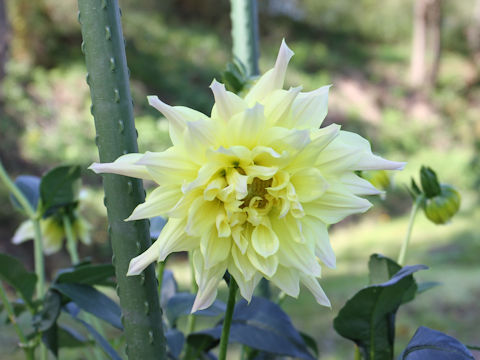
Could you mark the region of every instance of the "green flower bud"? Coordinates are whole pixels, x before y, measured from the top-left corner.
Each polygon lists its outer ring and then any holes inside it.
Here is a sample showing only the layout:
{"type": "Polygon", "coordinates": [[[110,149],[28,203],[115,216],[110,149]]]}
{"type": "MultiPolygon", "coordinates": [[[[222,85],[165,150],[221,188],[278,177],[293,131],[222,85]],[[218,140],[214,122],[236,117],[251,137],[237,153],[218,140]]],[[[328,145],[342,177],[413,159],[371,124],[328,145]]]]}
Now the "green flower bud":
{"type": "Polygon", "coordinates": [[[420,177],[422,188],[424,193],[427,198],[432,198],[439,195],[441,192],[440,184],[439,184],[436,173],[432,169],[428,167],[422,166],[420,173],[420,177]]]}
{"type": "MultiPolygon", "coordinates": [[[[439,194],[430,198],[427,196],[422,204],[426,217],[434,223],[437,224],[445,224],[456,214],[460,206],[461,198],[458,192],[450,185],[443,184],[439,186],[440,190],[439,194]]],[[[422,186],[423,188],[423,181],[422,186]]]]}

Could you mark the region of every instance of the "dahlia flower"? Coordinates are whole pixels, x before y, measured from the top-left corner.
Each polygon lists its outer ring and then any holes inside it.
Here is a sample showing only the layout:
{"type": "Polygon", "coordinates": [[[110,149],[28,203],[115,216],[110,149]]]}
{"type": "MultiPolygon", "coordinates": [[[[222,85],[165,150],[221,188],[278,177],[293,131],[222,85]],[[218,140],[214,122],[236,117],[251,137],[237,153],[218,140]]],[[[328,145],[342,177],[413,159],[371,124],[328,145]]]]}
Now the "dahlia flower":
{"type": "MultiPolygon", "coordinates": [[[[41,220],[40,221],[40,228],[42,236],[43,246],[43,251],[45,255],[50,255],[61,250],[63,245],[63,241],[66,237],[64,228],[61,219],[52,216],[41,220]]],[[[72,229],[75,239],[80,239],[83,243],[88,245],[91,243],[90,232],[90,225],[84,218],[76,216],[72,224],[72,229]]],[[[25,220],[17,229],[12,239],[12,244],[19,244],[32,239],[35,237],[33,221],[29,220],[25,220]]]]}
{"type": "Polygon", "coordinates": [[[214,80],[211,87],[215,101],[210,117],[187,107],[166,105],[155,96],[148,97],[149,103],[168,119],[170,135],[173,145],[165,151],[123,155],[112,163],[93,163],[91,169],[97,173],[111,173],[151,180],[160,185],[147,197],[146,202],[137,206],[127,221],[163,216],[170,218],[159,237],[148,250],[131,260],[128,275],[139,275],[151,262],[164,260],[171,252],[189,251],[193,257],[195,277],[199,289],[192,311],[208,308],[215,299],[218,285],[227,269],[238,284],[242,296],[249,301],[258,282],[263,276],[293,298],[298,296],[301,282],[309,289],[320,304],[331,306],[318,281],[321,274],[321,264],[335,268],[335,256],[329,241],[327,227],[352,214],[365,212],[372,204],[360,196],[380,193],[369,182],[356,175],[355,170],[401,169],[404,164],[387,160],[372,154],[369,142],[355,133],[343,131],[335,124],[320,128],[327,113],[328,85],[310,92],[301,92],[301,86],[283,90],[285,72],[293,53],[283,41],[274,67],[258,79],[243,98],[226,90],[225,86],[214,80]]]}

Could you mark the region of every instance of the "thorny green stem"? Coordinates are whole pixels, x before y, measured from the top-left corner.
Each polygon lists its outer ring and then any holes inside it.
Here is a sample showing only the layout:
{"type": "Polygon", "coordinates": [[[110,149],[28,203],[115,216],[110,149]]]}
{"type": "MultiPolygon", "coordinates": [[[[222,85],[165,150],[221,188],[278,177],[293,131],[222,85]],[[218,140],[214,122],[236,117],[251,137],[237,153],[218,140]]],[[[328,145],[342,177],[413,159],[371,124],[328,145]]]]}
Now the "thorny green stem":
{"type": "Polygon", "coordinates": [[[418,211],[423,198],[421,197],[423,196],[418,196],[416,200],[415,201],[410,214],[409,222],[407,232],[400,251],[397,263],[403,266],[405,261],[407,251],[411,237],[411,236],[416,215],[418,211]]]}
{"type": "Polygon", "coordinates": [[[226,360],[226,357],[229,339],[230,329],[232,321],[238,286],[235,281],[233,277],[230,277],[229,293],[226,312],[225,314],[219,348],[219,355],[218,360],[226,360]]]}
{"type": "MultiPolygon", "coordinates": [[[[140,276],[126,276],[131,259],[146,250],[151,244],[147,220],[141,220],[125,222],[136,206],[146,200],[141,180],[113,174],[104,174],[103,179],[105,194],[105,204],[107,208],[110,237],[117,281],[117,290],[122,310],[127,355],[130,360],[166,360],[166,346],[163,331],[161,310],[159,305],[154,264],[148,266],[140,276]]],[[[89,84],[92,101],[91,111],[94,117],[96,132],[96,139],[101,163],[112,162],[122,155],[138,152],[137,137],[133,115],[133,109],[123,35],[118,0],[78,0],[79,12],[83,40],[82,49],[85,55],[87,71],[87,83],[89,84]]]]}
{"type": "Polygon", "coordinates": [[[20,326],[18,325],[13,307],[8,298],[5,289],[0,280],[0,298],[3,303],[8,316],[11,323],[15,330],[20,341],[20,347],[24,350],[25,354],[27,360],[33,360],[34,358],[33,348],[27,346],[27,340],[20,326]]]}

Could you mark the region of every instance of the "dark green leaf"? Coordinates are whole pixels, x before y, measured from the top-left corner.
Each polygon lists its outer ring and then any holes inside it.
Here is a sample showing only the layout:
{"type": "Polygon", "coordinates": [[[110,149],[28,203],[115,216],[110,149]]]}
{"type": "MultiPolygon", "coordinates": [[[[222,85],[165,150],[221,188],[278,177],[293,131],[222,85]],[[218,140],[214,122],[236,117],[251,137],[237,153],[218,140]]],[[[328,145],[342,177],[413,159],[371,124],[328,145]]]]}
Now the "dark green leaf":
{"type": "Polygon", "coordinates": [[[185,340],[183,333],[175,329],[170,329],[166,332],[165,336],[169,353],[176,359],[179,358],[180,355],[182,351],[185,340]]]}
{"type": "Polygon", "coordinates": [[[121,322],[121,311],[119,306],[111,299],[90,285],[69,283],[57,283],[52,286],[70,299],[83,310],[88,312],[109,323],[113,326],[119,329],[123,329],[121,322]]]}
{"type": "Polygon", "coordinates": [[[414,266],[405,266],[389,280],[381,284],[368,286],[355,294],[345,305],[334,320],[334,328],[340,335],[353,341],[360,347],[366,360],[375,360],[392,359],[393,353],[395,315],[398,307],[412,297],[416,290],[416,284],[412,274],[417,271],[428,268],[424,265],[416,265],[414,266]]]}
{"type": "MultiPolygon", "coordinates": [[[[177,320],[180,316],[190,314],[194,301],[196,295],[184,292],[183,292],[181,293],[177,293],[170,298],[167,303],[165,311],[168,320],[171,326],[175,328],[177,320]]],[[[226,307],[225,303],[219,300],[215,300],[215,301],[209,308],[202,310],[196,312],[195,315],[202,316],[216,316],[221,315],[225,313],[226,307]]]]}
{"type": "Polygon", "coordinates": [[[391,279],[401,268],[401,266],[391,259],[380,254],[374,254],[370,256],[368,267],[369,265],[369,284],[380,284],[385,282],[391,279]]]}
{"type": "Polygon", "coordinates": [[[80,180],[81,170],[79,166],[60,166],[51,170],[42,177],[40,185],[40,196],[42,201],[43,213],[50,214],[58,208],[73,204],[78,201],[78,195],[80,187],[80,180]]]}
{"type": "Polygon", "coordinates": [[[27,271],[21,262],[15,258],[6,254],[0,253],[0,279],[5,281],[11,285],[18,293],[29,307],[33,307],[32,299],[35,289],[37,278],[35,274],[27,271]]]}
{"type": "MultiPolygon", "coordinates": [[[[236,342],[264,352],[310,360],[314,359],[312,355],[308,352],[307,346],[301,336],[295,328],[287,314],[276,304],[264,298],[254,297],[249,305],[245,300],[241,300],[235,307],[230,333],[230,342],[236,342]]],[[[207,335],[215,339],[220,339],[223,326],[219,325],[213,328],[204,330],[196,333],[207,335]]]]}
{"type": "Polygon", "coordinates": [[[194,348],[199,352],[207,352],[211,349],[218,345],[219,341],[219,338],[207,334],[199,333],[193,333],[188,335],[187,339],[187,343],[194,348]]]}
{"type": "MultiPolygon", "coordinates": [[[[40,192],[40,178],[35,176],[21,175],[16,178],[15,184],[25,197],[35,211],[37,209],[40,192]]],[[[9,196],[15,208],[21,211],[25,211],[24,210],[16,198],[12,195],[9,196]]]]}
{"type": "Polygon", "coordinates": [[[74,303],[70,302],[64,306],[64,310],[83,326],[85,327],[87,331],[91,334],[97,343],[112,360],[122,360],[121,358],[115,350],[105,338],[100,334],[89,324],[78,317],[80,310],[78,306],[74,303]]]}
{"type": "Polygon", "coordinates": [[[73,283],[91,285],[112,285],[113,283],[110,279],[115,276],[115,269],[113,265],[109,264],[100,264],[98,265],[88,264],[78,266],[76,267],[67,269],[63,269],[58,275],[55,281],[57,283],[73,283]]]}
{"type": "Polygon", "coordinates": [[[436,174],[432,169],[428,167],[422,166],[420,172],[420,178],[423,191],[427,198],[432,198],[439,195],[441,191],[440,185],[436,174]]]}
{"type": "Polygon", "coordinates": [[[308,348],[312,351],[317,358],[319,357],[319,353],[317,344],[314,338],[307,334],[302,332],[299,332],[308,348]]]}
{"type": "Polygon", "coordinates": [[[36,331],[41,332],[45,332],[54,326],[60,313],[61,307],[61,297],[59,293],[55,291],[51,290],[46,294],[44,301],[42,309],[39,313],[35,315],[33,322],[36,331]]]}
{"type": "Polygon", "coordinates": [[[464,345],[454,338],[438,331],[430,329],[426,327],[419,327],[400,357],[401,360],[473,360],[475,359],[469,350],[464,345]]]}
{"type": "Polygon", "coordinates": [[[42,333],[42,341],[46,346],[51,353],[56,357],[54,358],[58,358],[58,327],[56,323],[53,323],[51,327],[46,330],[42,333]]]}

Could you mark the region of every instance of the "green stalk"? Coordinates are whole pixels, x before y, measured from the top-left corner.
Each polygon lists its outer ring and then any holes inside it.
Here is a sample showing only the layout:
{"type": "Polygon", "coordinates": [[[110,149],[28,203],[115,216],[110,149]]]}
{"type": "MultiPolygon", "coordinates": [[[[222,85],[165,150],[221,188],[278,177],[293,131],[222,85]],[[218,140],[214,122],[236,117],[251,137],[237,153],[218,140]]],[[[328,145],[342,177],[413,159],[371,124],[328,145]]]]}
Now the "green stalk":
{"type": "Polygon", "coordinates": [[[416,215],[419,209],[420,205],[422,201],[422,196],[419,196],[415,201],[410,214],[409,222],[407,232],[401,248],[397,262],[399,264],[403,266],[406,256],[407,251],[411,237],[411,236],[416,215]]]}
{"type": "Polygon", "coordinates": [[[44,268],[43,245],[40,227],[40,217],[20,190],[10,178],[5,170],[1,161],[0,162],[0,179],[6,186],[9,192],[13,195],[34,225],[34,248],[35,270],[37,277],[36,290],[38,299],[43,299],[45,289],[45,273],[44,268]]]}
{"type": "Polygon", "coordinates": [[[255,76],[259,74],[259,68],[258,64],[259,52],[258,19],[258,15],[257,0],[230,0],[231,8],[232,35],[233,41],[233,53],[234,57],[240,60],[246,67],[248,76],[255,76]]]}
{"type": "Polygon", "coordinates": [[[7,296],[5,289],[0,280],[0,298],[3,303],[9,319],[13,326],[15,330],[20,341],[20,347],[24,350],[25,354],[27,360],[33,360],[34,358],[33,348],[27,346],[27,340],[21,328],[17,323],[16,318],[13,307],[10,302],[7,296]]]}
{"type": "Polygon", "coordinates": [[[362,357],[359,347],[355,345],[354,360],[362,360],[362,357]]]}
{"type": "Polygon", "coordinates": [[[227,307],[224,320],[220,342],[219,349],[219,353],[218,360],[226,360],[227,351],[229,339],[230,329],[232,321],[235,303],[237,290],[238,290],[238,286],[235,281],[233,277],[230,277],[229,292],[227,307]]]}
{"type": "MultiPolygon", "coordinates": [[[[190,292],[195,295],[198,291],[198,286],[195,280],[195,277],[193,261],[193,256],[189,253],[189,262],[191,275],[191,279],[190,292]]],[[[187,321],[187,328],[185,334],[187,336],[195,330],[196,319],[196,315],[189,313],[187,321]]],[[[184,360],[195,359],[196,349],[191,346],[187,343],[186,347],[185,352],[184,360]]]]}
{"type": "MultiPolygon", "coordinates": [[[[65,232],[67,249],[69,253],[72,265],[78,264],[80,260],[77,249],[75,238],[73,232],[72,225],[69,217],[67,214],[63,214],[62,219],[63,226],[65,232]]],[[[97,318],[89,314],[85,314],[87,321],[105,338],[105,333],[103,330],[103,328],[97,318]]],[[[100,360],[104,358],[101,350],[94,346],[93,352],[95,359],[100,360]]]]}
{"type": "MultiPolygon", "coordinates": [[[[154,265],[150,265],[140,276],[130,277],[126,276],[130,260],[144,251],[151,245],[147,220],[124,222],[138,204],[144,202],[145,196],[142,181],[135,179],[107,173],[104,177],[105,201],[108,215],[109,231],[118,286],[117,290],[123,315],[123,322],[127,346],[126,353],[130,359],[155,360],[166,358],[165,341],[162,324],[162,316],[158,297],[154,265]]],[[[78,0],[80,21],[83,39],[82,48],[85,54],[87,69],[87,82],[90,86],[92,107],[97,135],[96,140],[101,162],[112,162],[125,153],[138,152],[133,115],[133,109],[129,86],[129,78],[118,4],[117,0],[78,0]]]]}
{"type": "Polygon", "coordinates": [[[66,238],[66,245],[71,259],[72,265],[78,264],[79,262],[79,257],[74,236],[71,222],[69,216],[63,213],[62,220],[66,238]]]}

